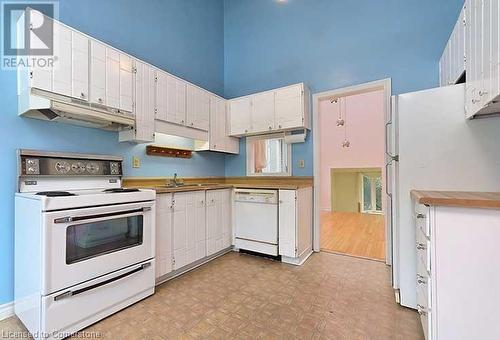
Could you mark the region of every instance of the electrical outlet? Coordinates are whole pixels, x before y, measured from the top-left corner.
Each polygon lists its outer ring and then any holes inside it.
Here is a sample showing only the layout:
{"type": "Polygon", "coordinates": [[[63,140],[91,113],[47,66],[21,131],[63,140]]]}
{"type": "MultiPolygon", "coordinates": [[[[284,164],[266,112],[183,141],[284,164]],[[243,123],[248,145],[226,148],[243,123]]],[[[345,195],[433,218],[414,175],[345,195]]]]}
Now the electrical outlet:
{"type": "Polygon", "coordinates": [[[141,164],[140,158],[136,156],[133,156],[132,159],[132,167],[135,168],[140,168],[141,164]]]}
{"type": "Polygon", "coordinates": [[[305,160],[299,160],[298,164],[299,162],[299,168],[304,168],[305,166],[305,160]]]}

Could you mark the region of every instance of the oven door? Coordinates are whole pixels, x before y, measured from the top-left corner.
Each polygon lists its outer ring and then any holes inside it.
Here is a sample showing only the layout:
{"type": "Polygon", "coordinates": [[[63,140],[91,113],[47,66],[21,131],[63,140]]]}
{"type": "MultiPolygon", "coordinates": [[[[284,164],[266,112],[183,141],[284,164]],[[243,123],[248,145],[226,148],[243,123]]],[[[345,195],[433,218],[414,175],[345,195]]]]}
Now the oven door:
{"type": "Polygon", "coordinates": [[[49,212],[44,213],[43,246],[43,265],[42,294],[46,295],[124,268],[153,258],[155,240],[154,201],[143,202],[88,208],[49,212]]]}

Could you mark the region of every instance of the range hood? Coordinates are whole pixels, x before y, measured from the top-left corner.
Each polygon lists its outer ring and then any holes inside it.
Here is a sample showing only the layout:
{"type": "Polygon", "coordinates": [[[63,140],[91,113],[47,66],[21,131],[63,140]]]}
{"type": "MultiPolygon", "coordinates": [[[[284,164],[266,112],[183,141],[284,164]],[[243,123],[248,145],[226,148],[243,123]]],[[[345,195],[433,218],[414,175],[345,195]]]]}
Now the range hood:
{"type": "Polygon", "coordinates": [[[19,95],[19,115],[27,117],[49,121],[66,123],[76,125],[114,131],[120,131],[133,128],[135,121],[131,113],[122,113],[117,110],[106,107],[102,105],[92,104],[86,101],[63,96],[33,88],[30,88],[19,95]]]}

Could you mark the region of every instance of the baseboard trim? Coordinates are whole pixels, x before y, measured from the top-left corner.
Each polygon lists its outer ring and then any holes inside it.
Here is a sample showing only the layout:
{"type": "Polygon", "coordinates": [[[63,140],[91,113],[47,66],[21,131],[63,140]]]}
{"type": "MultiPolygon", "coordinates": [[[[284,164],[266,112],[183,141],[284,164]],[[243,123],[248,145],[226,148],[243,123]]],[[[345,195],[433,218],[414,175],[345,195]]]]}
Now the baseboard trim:
{"type": "Polygon", "coordinates": [[[0,321],[10,317],[14,315],[14,303],[13,301],[11,302],[0,305],[0,321]]]}

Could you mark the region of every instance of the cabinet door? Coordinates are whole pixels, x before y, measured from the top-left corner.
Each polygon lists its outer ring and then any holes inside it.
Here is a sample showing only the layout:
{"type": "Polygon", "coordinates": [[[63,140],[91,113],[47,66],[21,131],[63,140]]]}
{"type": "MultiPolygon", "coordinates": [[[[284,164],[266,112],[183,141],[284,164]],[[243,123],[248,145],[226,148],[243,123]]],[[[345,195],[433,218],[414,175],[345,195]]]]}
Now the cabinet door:
{"type": "Polygon", "coordinates": [[[155,108],[156,115],[156,119],[167,121],[167,86],[168,76],[165,72],[157,70],[156,75],[156,110],[155,108]]]}
{"type": "Polygon", "coordinates": [[[172,194],[159,194],[156,199],[156,279],[167,274],[172,271],[172,194]]]}
{"type": "Polygon", "coordinates": [[[272,131],[275,127],[275,92],[265,92],[253,96],[252,115],[251,113],[252,121],[252,132],[259,132],[272,131]]]}
{"type": "Polygon", "coordinates": [[[207,191],[207,256],[213,255],[222,249],[222,234],[221,213],[221,209],[220,192],[216,190],[207,191]]]}
{"type": "MultiPolygon", "coordinates": [[[[53,82],[52,77],[53,71],[52,67],[36,67],[36,65],[32,65],[34,66],[29,68],[29,73],[30,81],[29,85],[30,87],[52,92],[52,86],[53,82]]],[[[24,20],[19,20],[17,23],[17,28],[16,28],[18,32],[24,30],[25,26],[24,20]]],[[[16,40],[19,45],[22,45],[24,42],[24,34],[18,34],[16,40]]],[[[35,24],[36,16],[30,15],[27,14],[31,20],[30,23],[33,27],[35,24]]],[[[47,20],[54,21],[48,17],[44,17],[44,20],[47,20]]],[[[20,68],[17,72],[21,72],[20,68]]],[[[19,83],[18,85],[24,87],[19,83]]],[[[53,47],[55,48],[55,42],[53,47]]]]}
{"type": "Polygon", "coordinates": [[[54,48],[53,81],[53,91],[54,93],[66,96],[72,96],[72,33],[70,29],[55,21],[54,22],[54,48]]]}
{"type": "Polygon", "coordinates": [[[490,92],[493,99],[497,98],[500,94],[500,1],[491,1],[491,65],[491,75],[490,92]]]}
{"type": "Polygon", "coordinates": [[[102,44],[94,40],[91,40],[90,45],[91,62],[90,69],[90,101],[97,104],[106,105],[106,47],[102,44]]]}
{"type": "Polygon", "coordinates": [[[173,123],[180,124],[184,125],[186,120],[186,83],[183,81],[172,76],[168,75],[166,84],[167,88],[166,93],[167,93],[166,112],[166,120],[173,123]]]}
{"type": "Polygon", "coordinates": [[[72,97],[79,98],[85,100],[89,100],[89,39],[82,34],[72,30],[72,97]]]}
{"type": "Polygon", "coordinates": [[[106,96],[106,105],[113,108],[118,109],[120,108],[120,54],[116,50],[106,47],[106,76],[105,80],[106,96]]]}
{"type": "Polygon", "coordinates": [[[303,89],[302,85],[300,84],[276,90],[275,95],[275,105],[276,127],[278,129],[286,129],[300,127],[304,125],[304,112],[303,89]]]}
{"type": "Polygon", "coordinates": [[[205,198],[206,196],[205,191],[201,191],[195,193],[195,210],[193,215],[195,216],[195,233],[196,251],[195,260],[203,259],[207,255],[206,249],[207,243],[206,217],[206,202],[205,198]]]}
{"type": "Polygon", "coordinates": [[[209,125],[210,99],[209,93],[201,89],[194,86],[195,85],[187,84],[187,126],[195,128],[202,130],[208,131],[209,125]]]}
{"type": "Polygon", "coordinates": [[[172,236],[173,244],[173,259],[174,257],[173,266],[174,270],[181,268],[187,264],[187,216],[187,197],[189,193],[175,193],[174,195],[173,224],[173,238],[172,236]]]}
{"type": "Polygon", "coordinates": [[[155,73],[153,68],[145,64],[135,60],[135,88],[134,99],[135,103],[134,112],[136,123],[135,131],[136,135],[136,140],[139,141],[149,142],[154,140],[154,109],[155,73]]]}
{"type": "Polygon", "coordinates": [[[251,132],[251,125],[252,101],[251,97],[244,97],[242,98],[234,99],[229,101],[230,130],[230,135],[242,135],[251,132]]]}
{"type": "Polygon", "coordinates": [[[120,81],[120,103],[119,110],[126,111],[132,113],[133,111],[133,75],[132,59],[128,56],[124,54],[120,53],[119,59],[120,61],[120,69],[119,73],[120,81]]]}
{"type": "Polygon", "coordinates": [[[225,113],[224,100],[214,96],[211,96],[210,101],[210,118],[209,141],[210,144],[209,148],[210,150],[219,151],[224,151],[224,143],[225,131],[224,127],[225,121],[225,113]]]}
{"type": "Polygon", "coordinates": [[[197,259],[196,247],[197,243],[196,234],[197,229],[196,208],[196,192],[187,192],[186,195],[186,224],[185,228],[186,238],[186,258],[185,265],[195,262],[197,259]]]}
{"type": "Polygon", "coordinates": [[[297,253],[297,236],[296,225],[297,221],[296,206],[296,190],[279,190],[279,254],[283,256],[292,257],[296,257],[297,253]]]}
{"type": "MultiPolygon", "coordinates": [[[[492,0],[482,0],[482,32],[481,36],[482,42],[481,78],[479,83],[480,89],[479,93],[480,99],[480,106],[481,108],[485,106],[490,102],[491,98],[490,86],[491,80],[491,48],[492,44],[491,39],[492,36],[491,31],[491,22],[492,0]]],[[[493,0],[493,2],[498,2],[498,0],[493,0]]]]}
{"type": "Polygon", "coordinates": [[[222,235],[222,244],[221,248],[225,249],[231,246],[233,242],[232,231],[232,191],[229,189],[225,190],[222,190],[221,193],[222,198],[221,199],[222,204],[221,205],[221,213],[222,235]]]}

